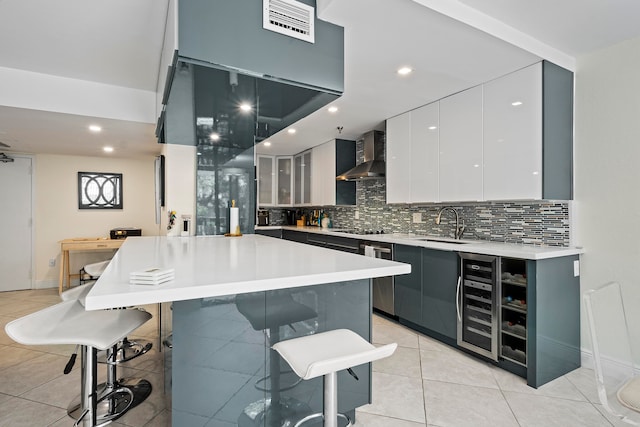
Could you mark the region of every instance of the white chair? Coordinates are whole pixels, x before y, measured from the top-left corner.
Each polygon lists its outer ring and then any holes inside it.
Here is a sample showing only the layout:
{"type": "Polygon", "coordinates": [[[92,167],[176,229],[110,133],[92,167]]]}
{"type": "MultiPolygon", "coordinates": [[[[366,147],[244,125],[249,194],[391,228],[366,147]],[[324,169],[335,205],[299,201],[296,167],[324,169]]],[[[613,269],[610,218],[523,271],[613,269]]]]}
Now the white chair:
{"type": "Polygon", "coordinates": [[[78,300],[84,307],[84,303],[86,296],[92,288],[95,282],[91,282],[86,284],[73,287],[61,293],[60,296],[61,300],[64,301],[78,300]]]}
{"type": "MultiPolygon", "coordinates": [[[[74,344],[81,346],[81,390],[79,415],[74,426],[92,427],[108,423],[122,416],[133,405],[133,392],[126,387],[116,388],[98,397],[97,390],[97,351],[109,349],[152,317],[149,313],[138,310],[108,310],[86,311],[78,299],[63,302],[12,321],[5,326],[6,333],[16,342],[27,345],[41,345],[74,344]]],[[[147,382],[150,394],[151,385],[147,382]]]]}
{"type": "Polygon", "coordinates": [[[110,260],[103,261],[89,264],[88,264],[83,267],[80,271],[80,281],[81,285],[88,281],[93,280],[97,280],[102,274],[110,262],[110,260]],[[85,274],[89,276],[89,278],[85,278],[85,274]]]}
{"type": "Polygon", "coordinates": [[[585,292],[583,297],[592,344],[596,383],[599,400],[608,412],[622,421],[634,425],[640,425],[640,377],[634,365],[638,361],[634,357],[634,353],[630,337],[624,302],[619,283],[611,282],[599,288],[585,292]]]}
{"type": "Polygon", "coordinates": [[[351,426],[352,422],[348,416],[337,413],[337,372],[346,369],[354,376],[350,368],[366,363],[391,356],[397,347],[396,343],[375,347],[353,331],[345,329],[339,329],[278,342],[272,346],[290,366],[295,373],[304,380],[312,379],[324,375],[324,404],[323,413],[308,415],[296,423],[294,427],[300,426],[311,419],[324,417],[324,427],[338,427],[338,416],[347,420],[347,426],[351,426]]]}
{"type": "MultiPolygon", "coordinates": [[[[84,276],[83,271],[92,278],[84,280],[87,282],[63,292],[60,296],[63,301],[78,299],[84,307],[84,300],[98,278],[102,275],[109,264],[110,260],[85,265],[80,274],[81,280],[84,276]]],[[[131,342],[126,336],[115,350],[116,354],[114,363],[118,364],[126,362],[146,353],[153,347],[151,341],[139,339],[131,342]]],[[[111,349],[107,352],[101,352],[98,356],[99,363],[110,363],[109,360],[111,349]]]]}

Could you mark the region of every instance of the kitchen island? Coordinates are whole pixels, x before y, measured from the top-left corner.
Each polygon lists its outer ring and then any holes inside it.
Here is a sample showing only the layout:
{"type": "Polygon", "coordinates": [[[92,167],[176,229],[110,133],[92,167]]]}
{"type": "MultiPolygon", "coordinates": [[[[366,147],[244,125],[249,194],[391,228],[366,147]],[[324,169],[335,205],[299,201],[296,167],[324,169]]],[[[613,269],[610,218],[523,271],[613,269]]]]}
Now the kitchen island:
{"type": "MultiPolygon", "coordinates": [[[[127,239],[87,297],[84,306],[89,310],[167,302],[172,302],[173,348],[170,352],[171,372],[172,425],[230,425],[251,426],[282,425],[322,409],[322,379],[301,382],[269,347],[277,341],[338,328],[349,328],[371,341],[371,307],[370,278],[410,273],[410,265],[364,257],[257,235],[246,235],[241,237],[136,237],[127,239]],[[153,267],[175,269],[175,280],[158,285],[129,285],[129,273],[153,267]]],[[[359,382],[344,372],[339,374],[339,411],[354,414],[355,408],[371,402],[371,374],[369,364],[354,368],[359,382]]]]}

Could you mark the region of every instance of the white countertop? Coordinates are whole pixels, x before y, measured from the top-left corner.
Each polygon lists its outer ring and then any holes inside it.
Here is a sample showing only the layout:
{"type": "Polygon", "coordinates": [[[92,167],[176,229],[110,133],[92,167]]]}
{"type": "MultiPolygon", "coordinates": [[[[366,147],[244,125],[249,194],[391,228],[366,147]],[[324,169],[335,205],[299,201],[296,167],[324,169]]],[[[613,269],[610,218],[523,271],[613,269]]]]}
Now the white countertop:
{"type": "Polygon", "coordinates": [[[569,247],[541,246],[477,240],[459,240],[443,238],[432,236],[422,236],[411,234],[378,234],[362,235],[340,232],[335,229],[326,229],[310,226],[305,227],[287,226],[260,226],[255,229],[284,229],[296,231],[316,233],[353,238],[361,240],[383,242],[436,249],[440,250],[481,254],[515,258],[537,260],[577,255],[584,253],[583,248],[569,247]],[[432,237],[440,241],[424,241],[420,239],[432,237]]]}
{"type": "Polygon", "coordinates": [[[295,287],[410,273],[410,265],[341,252],[259,235],[245,235],[241,237],[208,236],[188,237],[128,237],[86,298],[85,309],[92,310],[175,301],[295,287]],[[159,285],[129,285],[129,273],[144,270],[152,267],[175,268],[175,279],[159,285]]]}

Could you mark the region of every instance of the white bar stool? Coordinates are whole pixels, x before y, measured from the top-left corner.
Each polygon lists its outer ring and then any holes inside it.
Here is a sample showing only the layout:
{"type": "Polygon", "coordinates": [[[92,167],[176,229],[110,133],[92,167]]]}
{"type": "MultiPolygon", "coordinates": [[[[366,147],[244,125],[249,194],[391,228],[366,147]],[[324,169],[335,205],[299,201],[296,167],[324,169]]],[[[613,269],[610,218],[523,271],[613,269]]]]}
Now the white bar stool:
{"type": "MultiPolygon", "coordinates": [[[[110,260],[85,265],[81,271],[81,277],[83,277],[83,271],[91,276],[88,282],[63,292],[60,296],[63,301],[66,301],[75,299],[80,300],[83,306],[87,294],[92,288],[96,281],[102,274],[110,262],[110,260]]],[[[115,363],[118,364],[126,362],[146,353],[152,348],[152,344],[149,340],[139,339],[131,342],[126,336],[115,350],[115,363]]],[[[107,352],[101,352],[98,356],[99,363],[109,363],[111,350],[107,352]]]]}
{"type": "Polygon", "coordinates": [[[352,423],[348,416],[337,413],[337,372],[346,369],[391,356],[397,347],[396,343],[389,344],[379,347],[375,347],[353,331],[344,328],[278,342],[272,347],[291,367],[298,376],[305,380],[312,379],[324,375],[324,408],[323,413],[313,414],[306,417],[297,422],[294,427],[298,427],[312,418],[324,417],[324,427],[337,427],[337,420],[339,416],[347,420],[350,427],[352,423]]]}
{"type": "Polygon", "coordinates": [[[71,288],[61,293],[60,297],[62,301],[67,301],[76,300],[80,301],[83,306],[87,295],[94,285],[95,281],[77,286],[71,288]]]}
{"type": "Polygon", "coordinates": [[[8,336],[20,344],[31,345],[77,344],[81,346],[81,414],[73,426],[93,427],[108,423],[123,415],[130,408],[132,401],[132,392],[125,387],[114,390],[110,393],[101,397],[97,396],[97,351],[110,348],[151,318],[149,313],[138,310],[108,310],[86,311],[79,300],[69,300],[9,322],[5,327],[8,336]]]}
{"type": "Polygon", "coordinates": [[[80,278],[81,284],[89,280],[95,280],[100,277],[110,262],[110,260],[103,261],[89,264],[88,264],[83,267],[80,271],[80,278]],[[84,279],[86,273],[89,277],[90,275],[89,279],[84,279]]]}
{"type": "MultiPolygon", "coordinates": [[[[98,394],[98,400],[102,400],[106,396],[111,394],[118,390],[126,389],[130,391],[130,396],[126,399],[130,401],[130,408],[135,407],[147,398],[151,392],[151,386],[147,380],[136,378],[117,378],[117,365],[121,363],[126,362],[146,353],[153,345],[146,340],[146,346],[136,341],[129,341],[127,337],[105,351],[98,352],[96,361],[107,365],[107,381],[97,386],[98,394]]],[[[85,297],[93,287],[96,281],[75,287],[63,292],[60,296],[63,301],[78,300],[84,306],[85,297]]],[[[78,419],[82,412],[81,398],[71,402],[67,411],[71,418],[78,419]]],[[[70,371],[76,357],[74,352],[64,373],[70,371]]]]}

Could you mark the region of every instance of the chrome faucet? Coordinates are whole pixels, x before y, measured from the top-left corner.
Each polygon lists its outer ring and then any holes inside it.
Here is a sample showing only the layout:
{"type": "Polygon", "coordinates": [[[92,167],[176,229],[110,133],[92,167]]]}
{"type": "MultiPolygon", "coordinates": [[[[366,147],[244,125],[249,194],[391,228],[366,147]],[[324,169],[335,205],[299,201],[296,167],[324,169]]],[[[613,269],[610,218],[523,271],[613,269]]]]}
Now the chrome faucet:
{"type": "Polygon", "coordinates": [[[456,222],[455,229],[455,239],[460,239],[464,233],[465,229],[464,221],[462,221],[462,225],[460,225],[460,219],[457,210],[451,207],[442,207],[439,211],[435,221],[436,224],[439,225],[441,221],[441,216],[444,211],[448,210],[454,213],[456,222]]]}

